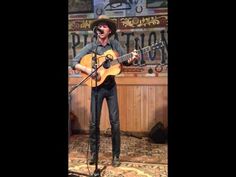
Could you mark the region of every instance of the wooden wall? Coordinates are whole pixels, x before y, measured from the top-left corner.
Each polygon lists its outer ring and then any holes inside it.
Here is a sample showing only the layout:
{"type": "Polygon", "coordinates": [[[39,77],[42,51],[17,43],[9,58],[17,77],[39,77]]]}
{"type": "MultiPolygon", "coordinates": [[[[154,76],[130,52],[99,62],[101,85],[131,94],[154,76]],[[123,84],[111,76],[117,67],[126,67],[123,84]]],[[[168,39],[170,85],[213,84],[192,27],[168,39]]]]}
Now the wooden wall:
{"type": "MultiPolygon", "coordinates": [[[[161,121],[166,128],[168,125],[168,119],[167,110],[168,106],[167,99],[167,76],[149,77],[142,76],[144,77],[116,77],[117,86],[121,128],[122,131],[129,132],[148,133],[153,126],[158,122],[161,121]]],[[[90,109],[90,96],[91,88],[83,84],[72,92],[71,107],[71,111],[75,116],[73,120],[72,129],[82,131],[88,132],[89,127],[90,109]]],[[[103,108],[101,117],[100,130],[102,131],[106,130],[110,127],[108,110],[106,101],[104,100],[103,104],[103,108]]],[[[82,79],[79,77],[69,77],[69,87],[79,83],[82,79]]]]}

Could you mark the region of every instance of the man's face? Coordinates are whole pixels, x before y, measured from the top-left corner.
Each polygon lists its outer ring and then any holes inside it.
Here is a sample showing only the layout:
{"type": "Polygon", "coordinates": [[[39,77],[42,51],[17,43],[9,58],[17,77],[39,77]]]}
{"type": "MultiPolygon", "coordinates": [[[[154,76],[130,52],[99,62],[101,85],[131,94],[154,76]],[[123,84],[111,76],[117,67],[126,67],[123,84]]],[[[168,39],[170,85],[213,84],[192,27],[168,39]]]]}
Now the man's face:
{"type": "Polygon", "coordinates": [[[99,24],[98,25],[98,29],[99,27],[102,31],[103,30],[104,33],[102,35],[99,31],[98,34],[99,38],[104,38],[108,37],[111,32],[110,28],[109,27],[106,23],[101,23],[99,24]]]}

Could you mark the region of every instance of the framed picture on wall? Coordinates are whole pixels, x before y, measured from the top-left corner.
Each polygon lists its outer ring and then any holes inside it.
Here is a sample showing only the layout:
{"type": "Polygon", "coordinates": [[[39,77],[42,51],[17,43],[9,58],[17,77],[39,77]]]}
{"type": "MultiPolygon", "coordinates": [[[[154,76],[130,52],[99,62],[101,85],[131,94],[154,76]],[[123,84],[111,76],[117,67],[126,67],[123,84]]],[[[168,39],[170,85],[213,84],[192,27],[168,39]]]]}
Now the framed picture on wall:
{"type": "Polygon", "coordinates": [[[69,14],[82,13],[93,13],[93,0],[68,0],[68,12],[69,14]]]}
{"type": "Polygon", "coordinates": [[[146,8],[167,8],[168,1],[166,0],[146,0],[146,8]]]}

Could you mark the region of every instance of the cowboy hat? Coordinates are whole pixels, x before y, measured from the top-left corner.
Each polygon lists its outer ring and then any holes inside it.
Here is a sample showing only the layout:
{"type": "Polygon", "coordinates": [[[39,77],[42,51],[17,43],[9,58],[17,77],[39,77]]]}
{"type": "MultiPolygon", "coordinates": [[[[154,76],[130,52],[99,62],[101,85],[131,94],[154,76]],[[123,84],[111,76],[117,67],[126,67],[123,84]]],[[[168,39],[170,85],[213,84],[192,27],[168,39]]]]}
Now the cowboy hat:
{"type": "Polygon", "coordinates": [[[96,25],[97,27],[100,23],[104,23],[107,24],[111,31],[111,34],[108,36],[111,36],[116,33],[116,28],[117,30],[116,24],[113,20],[109,19],[110,18],[105,15],[100,15],[97,20],[93,21],[91,24],[91,30],[93,30],[96,25]]]}

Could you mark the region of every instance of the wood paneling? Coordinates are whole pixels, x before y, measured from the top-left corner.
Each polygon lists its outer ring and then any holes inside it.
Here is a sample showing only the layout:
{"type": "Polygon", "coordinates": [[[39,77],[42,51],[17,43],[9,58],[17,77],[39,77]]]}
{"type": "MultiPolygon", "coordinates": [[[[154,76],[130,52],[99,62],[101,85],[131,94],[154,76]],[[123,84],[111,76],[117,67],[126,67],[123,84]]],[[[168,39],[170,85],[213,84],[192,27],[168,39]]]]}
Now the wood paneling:
{"type": "MultiPolygon", "coordinates": [[[[168,125],[168,118],[167,109],[168,105],[167,98],[167,76],[160,76],[158,77],[116,77],[117,87],[118,92],[119,112],[120,116],[121,130],[127,132],[137,132],[146,133],[150,132],[150,130],[157,122],[161,121],[166,128],[168,125]]],[[[87,131],[89,130],[90,108],[90,104],[91,88],[85,85],[83,85],[72,91],[71,110],[76,116],[76,118],[73,122],[73,130],[87,131]]],[[[103,101],[103,107],[101,115],[100,130],[102,131],[107,130],[110,126],[108,109],[107,105],[106,100],[103,101]]],[[[80,77],[69,77],[69,86],[77,84],[82,80],[80,77]]]]}

